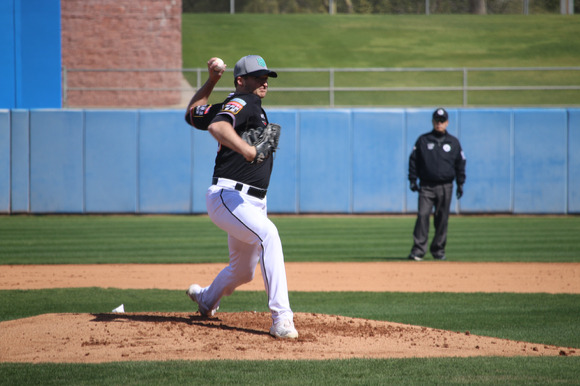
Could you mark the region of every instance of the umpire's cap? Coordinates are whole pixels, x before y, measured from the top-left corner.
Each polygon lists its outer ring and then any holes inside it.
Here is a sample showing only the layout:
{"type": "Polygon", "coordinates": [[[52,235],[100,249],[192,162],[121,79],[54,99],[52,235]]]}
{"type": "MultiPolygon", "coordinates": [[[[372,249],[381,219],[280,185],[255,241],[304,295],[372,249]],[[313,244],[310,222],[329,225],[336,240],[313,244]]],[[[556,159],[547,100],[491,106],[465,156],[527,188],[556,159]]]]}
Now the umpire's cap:
{"type": "Polygon", "coordinates": [[[448,115],[447,111],[443,108],[437,108],[433,113],[433,120],[440,122],[444,122],[448,120],[448,115]]]}
{"type": "Polygon", "coordinates": [[[234,78],[241,76],[249,75],[254,76],[260,76],[267,75],[270,77],[277,78],[277,73],[268,69],[265,61],[261,56],[255,55],[249,55],[241,58],[236,64],[234,70],[234,78]]]}

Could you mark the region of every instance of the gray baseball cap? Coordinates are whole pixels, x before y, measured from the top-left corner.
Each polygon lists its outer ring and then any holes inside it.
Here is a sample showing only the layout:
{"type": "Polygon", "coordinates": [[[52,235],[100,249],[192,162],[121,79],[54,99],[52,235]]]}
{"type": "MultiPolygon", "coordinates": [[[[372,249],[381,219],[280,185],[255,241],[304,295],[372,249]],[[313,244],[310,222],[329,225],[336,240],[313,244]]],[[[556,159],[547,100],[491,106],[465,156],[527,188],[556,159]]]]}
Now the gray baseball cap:
{"type": "Polygon", "coordinates": [[[236,64],[234,70],[234,78],[241,76],[249,75],[254,76],[260,76],[267,75],[270,77],[277,78],[277,73],[268,69],[265,61],[261,56],[255,55],[249,55],[241,58],[236,64]]]}

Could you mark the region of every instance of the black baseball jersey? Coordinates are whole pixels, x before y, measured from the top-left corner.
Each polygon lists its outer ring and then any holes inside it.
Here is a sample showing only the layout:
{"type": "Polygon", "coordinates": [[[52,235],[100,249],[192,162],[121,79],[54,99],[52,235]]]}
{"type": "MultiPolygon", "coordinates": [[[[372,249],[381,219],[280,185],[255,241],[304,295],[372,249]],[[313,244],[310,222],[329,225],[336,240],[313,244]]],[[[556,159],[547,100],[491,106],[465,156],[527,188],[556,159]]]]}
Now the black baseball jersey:
{"type": "Polygon", "coordinates": [[[457,138],[446,132],[442,133],[432,130],[431,132],[421,135],[417,140],[409,159],[409,172],[408,176],[409,180],[413,181],[419,178],[422,183],[449,183],[456,179],[458,185],[462,185],[465,181],[465,170],[466,160],[459,141],[457,138]]]}
{"type": "MultiPolygon", "coordinates": [[[[186,112],[185,119],[187,123],[196,128],[200,130],[207,131],[208,127],[215,116],[221,111],[223,103],[218,104],[210,104],[195,106],[190,108],[186,112]]],[[[231,92],[226,99],[226,101],[232,97],[235,93],[231,92]]]]}
{"type": "Polygon", "coordinates": [[[187,123],[194,127],[198,129],[207,131],[209,125],[213,119],[222,108],[222,104],[221,104],[210,105],[212,104],[196,106],[191,108],[186,112],[185,119],[187,123]]]}
{"type": "MultiPolygon", "coordinates": [[[[213,177],[217,177],[226,178],[264,189],[268,188],[273,165],[273,156],[269,157],[260,163],[248,163],[242,155],[225,146],[220,144],[215,162],[215,165],[213,177]]],[[[266,128],[268,121],[265,111],[261,108],[261,98],[256,95],[251,93],[239,94],[236,93],[227,98],[222,104],[221,109],[211,122],[224,121],[231,123],[237,133],[241,136],[243,132],[253,128],[266,128]]]]}
{"type": "MultiPolygon", "coordinates": [[[[245,131],[252,128],[265,128],[268,123],[267,116],[261,105],[261,99],[255,94],[239,94],[231,93],[223,103],[203,105],[193,107],[186,112],[185,119],[187,123],[200,130],[207,130],[212,121],[226,121],[232,124],[235,130],[240,136],[245,131]]],[[[215,162],[213,177],[226,178],[264,189],[268,187],[273,164],[273,157],[270,157],[262,162],[257,164],[248,163],[242,155],[220,144],[215,162]]]]}

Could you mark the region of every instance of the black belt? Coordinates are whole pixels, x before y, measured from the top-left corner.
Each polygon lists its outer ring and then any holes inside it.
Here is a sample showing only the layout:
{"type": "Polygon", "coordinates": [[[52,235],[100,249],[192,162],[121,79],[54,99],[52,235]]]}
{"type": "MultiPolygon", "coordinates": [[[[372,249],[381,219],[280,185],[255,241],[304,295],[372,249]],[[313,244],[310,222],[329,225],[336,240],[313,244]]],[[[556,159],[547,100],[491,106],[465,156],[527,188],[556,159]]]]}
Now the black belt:
{"type": "MultiPolygon", "coordinates": [[[[245,189],[245,193],[256,198],[263,199],[266,197],[267,191],[266,189],[263,189],[250,186],[249,185],[245,185],[239,182],[235,182],[235,186],[234,184],[233,187],[236,191],[244,192],[245,189]],[[246,189],[243,188],[246,186],[246,189]]],[[[212,179],[212,183],[213,185],[217,185],[219,186],[218,182],[219,178],[217,177],[213,177],[212,179]]]]}

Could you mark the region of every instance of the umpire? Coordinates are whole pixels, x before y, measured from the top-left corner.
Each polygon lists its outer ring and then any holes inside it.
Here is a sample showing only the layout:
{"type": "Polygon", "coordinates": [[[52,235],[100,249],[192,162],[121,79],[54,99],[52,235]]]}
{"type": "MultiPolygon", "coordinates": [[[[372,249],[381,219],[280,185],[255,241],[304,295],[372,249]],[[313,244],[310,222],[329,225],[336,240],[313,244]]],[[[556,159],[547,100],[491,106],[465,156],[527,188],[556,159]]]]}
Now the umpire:
{"type": "Polygon", "coordinates": [[[418,206],[418,213],[413,235],[414,244],[409,255],[410,260],[421,261],[426,253],[428,240],[430,215],[434,207],[434,220],[435,234],[430,245],[430,252],[435,260],[445,260],[445,250],[447,235],[448,222],[454,178],[457,184],[456,196],[459,200],[463,193],[463,185],[466,179],[465,170],[466,161],[459,140],[447,132],[448,120],[448,113],[444,108],[439,108],[434,111],[432,118],[433,130],[420,136],[417,140],[409,159],[409,177],[411,191],[419,191],[418,206]],[[421,184],[417,184],[418,178],[421,184]]]}

